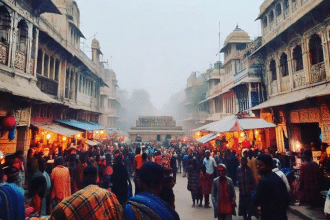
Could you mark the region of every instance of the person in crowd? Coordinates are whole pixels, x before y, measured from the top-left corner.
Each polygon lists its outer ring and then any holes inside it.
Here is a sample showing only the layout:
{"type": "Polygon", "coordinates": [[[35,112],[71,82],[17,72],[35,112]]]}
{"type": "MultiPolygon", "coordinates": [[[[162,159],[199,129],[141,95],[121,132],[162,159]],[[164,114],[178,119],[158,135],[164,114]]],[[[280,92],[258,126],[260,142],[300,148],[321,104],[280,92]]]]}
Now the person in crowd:
{"type": "Polygon", "coordinates": [[[157,151],[156,156],[157,154],[156,159],[156,161],[160,166],[161,164],[162,159],[160,151],[157,151]]]}
{"type": "Polygon", "coordinates": [[[186,177],[189,166],[189,155],[186,151],[185,154],[184,154],[182,163],[183,165],[183,177],[186,177]]]}
{"type": "Polygon", "coordinates": [[[207,150],[205,152],[205,158],[203,160],[203,164],[204,164],[206,168],[206,172],[212,176],[214,178],[215,176],[214,171],[217,166],[216,162],[213,157],[212,159],[210,156],[210,152],[211,151],[207,150]]]}
{"type": "Polygon", "coordinates": [[[323,175],[321,170],[316,162],[312,161],[312,151],[310,150],[305,150],[304,153],[305,162],[301,165],[300,170],[299,182],[300,184],[299,188],[301,193],[301,203],[307,203],[312,208],[314,208],[320,204],[322,200],[322,197],[320,193],[321,189],[321,183],[323,175]]]}
{"type": "Polygon", "coordinates": [[[230,220],[232,219],[232,215],[235,214],[236,201],[236,196],[233,182],[230,178],[226,176],[226,166],[223,164],[219,164],[217,168],[217,169],[219,176],[213,180],[213,183],[211,195],[212,200],[214,209],[214,217],[219,219],[217,220],[230,220]]]}
{"type": "Polygon", "coordinates": [[[173,190],[174,184],[175,186],[175,181],[174,177],[170,176],[165,176],[163,179],[163,183],[162,188],[160,192],[160,198],[166,202],[173,208],[175,209],[175,196],[173,190]]]}
{"type": "Polygon", "coordinates": [[[272,158],[273,162],[273,167],[272,172],[276,173],[283,181],[285,183],[288,193],[290,193],[290,185],[286,176],[279,168],[280,167],[280,163],[278,159],[276,158],[272,158]]]}
{"type": "Polygon", "coordinates": [[[204,196],[204,207],[207,208],[211,208],[210,205],[209,199],[209,195],[211,194],[213,182],[213,178],[210,174],[206,172],[206,166],[203,164],[201,168],[200,180],[200,184],[203,196],[204,196]]]}
{"type": "Polygon", "coordinates": [[[135,175],[134,179],[135,187],[135,195],[139,193],[140,191],[140,190],[139,186],[137,182],[138,182],[138,179],[141,166],[142,168],[143,162],[143,161],[141,153],[141,149],[140,147],[136,147],[136,149],[134,161],[135,175]]]}
{"type": "Polygon", "coordinates": [[[174,181],[176,181],[176,176],[178,168],[177,167],[177,155],[174,151],[174,153],[171,158],[170,163],[170,168],[171,168],[173,173],[174,181]]]}
{"type": "Polygon", "coordinates": [[[0,219],[21,220],[25,220],[25,207],[24,190],[13,183],[7,183],[3,182],[4,174],[4,172],[1,163],[0,165],[0,219]]]}
{"type": "MultiPolygon", "coordinates": [[[[50,212],[50,202],[49,195],[51,187],[51,181],[50,177],[46,171],[47,164],[47,160],[44,158],[40,158],[38,161],[38,171],[32,176],[32,180],[38,177],[37,183],[38,182],[39,182],[40,188],[35,190],[39,190],[39,193],[37,193],[37,197],[36,198],[41,195],[43,195],[44,196],[40,197],[41,201],[40,214],[41,216],[45,216],[49,214],[50,212]],[[43,177],[45,181],[45,185],[46,183],[44,190],[41,186],[43,185],[42,182],[39,177],[43,177]]],[[[29,187],[33,187],[33,183],[29,184],[32,185],[29,187]]]]}
{"type": "Polygon", "coordinates": [[[120,154],[115,157],[115,163],[113,167],[113,173],[111,178],[112,186],[112,191],[117,197],[121,205],[125,204],[128,198],[128,183],[130,186],[130,182],[128,174],[126,169],[122,162],[122,155],[120,154]]]}
{"type": "Polygon", "coordinates": [[[113,193],[96,185],[97,177],[97,170],[94,166],[89,166],[84,168],[83,175],[83,189],[79,191],[68,197],[59,203],[55,208],[50,218],[52,220],[77,219],[88,219],[95,220],[102,219],[119,220],[123,220],[124,216],[122,207],[116,197],[113,193]]]}
{"type": "Polygon", "coordinates": [[[200,180],[200,172],[197,159],[193,159],[192,162],[191,166],[188,169],[188,182],[187,189],[191,192],[192,200],[193,202],[192,207],[195,207],[196,203],[200,205],[198,206],[202,206],[202,203],[203,195],[201,191],[200,180]]]}
{"type": "Polygon", "coordinates": [[[179,220],[180,218],[176,211],[166,202],[160,198],[160,193],[162,186],[162,182],[165,175],[165,171],[163,167],[156,163],[152,162],[148,162],[141,167],[140,174],[138,179],[138,183],[141,189],[141,192],[128,200],[124,210],[125,215],[125,219],[135,220],[146,219],[172,220],[179,220]]]}
{"type": "MultiPolygon", "coordinates": [[[[29,187],[30,198],[32,198],[32,199],[29,204],[30,206],[34,208],[34,213],[37,213],[38,216],[45,216],[46,214],[46,205],[44,201],[43,203],[44,196],[45,198],[45,193],[47,186],[46,180],[44,176],[43,175],[34,175],[31,180],[30,189],[29,187]]],[[[37,174],[39,172],[35,173],[37,174]]]]}
{"type": "Polygon", "coordinates": [[[56,167],[52,170],[51,177],[52,184],[51,197],[52,201],[53,199],[55,200],[55,204],[57,204],[67,197],[71,195],[71,190],[70,175],[69,170],[68,168],[63,166],[64,162],[64,158],[60,156],[55,159],[54,166],[56,167]]]}
{"type": "Polygon", "coordinates": [[[228,174],[228,178],[229,176],[232,180],[235,186],[236,186],[237,182],[237,169],[239,166],[239,161],[236,155],[236,151],[233,150],[232,152],[231,150],[231,154],[228,161],[228,167],[227,165],[228,174]]]}
{"type": "Polygon", "coordinates": [[[321,151],[321,155],[319,161],[320,167],[324,169],[326,165],[327,159],[328,158],[327,149],[329,145],[326,143],[321,143],[321,148],[320,146],[321,151]]]}
{"type": "Polygon", "coordinates": [[[103,187],[104,189],[108,189],[112,187],[111,178],[111,177],[113,173],[113,167],[111,165],[111,155],[112,154],[108,153],[106,155],[106,164],[103,170],[103,187]]]}
{"type": "Polygon", "coordinates": [[[83,171],[86,166],[87,168],[87,162],[86,164],[87,158],[86,152],[85,154],[81,155],[82,156],[78,158],[80,159],[76,167],[76,170],[74,171],[73,182],[73,191],[74,193],[82,189],[82,185],[81,185],[83,178],[83,171]]]}
{"type": "Polygon", "coordinates": [[[282,179],[276,174],[272,172],[273,162],[271,156],[266,154],[260,154],[257,158],[257,165],[258,171],[262,177],[259,182],[256,192],[252,199],[254,204],[261,207],[261,215],[262,219],[273,220],[287,220],[287,209],[289,205],[289,195],[287,191],[286,187],[282,179]]]}
{"type": "Polygon", "coordinates": [[[258,158],[254,157],[254,153],[253,150],[250,149],[248,152],[248,163],[247,165],[251,168],[255,182],[256,186],[257,185],[260,178],[260,176],[258,172],[257,165],[257,159],[258,158]]]}
{"type": "Polygon", "coordinates": [[[146,153],[142,153],[142,164],[144,164],[148,162],[148,154],[146,153]]]}
{"type": "Polygon", "coordinates": [[[256,215],[255,208],[252,203],[252,192],[255,190],[256,186],[251,168],[247,165],[248,160],[247,157],[242,157],[241,160],[241,165],[238,169],[237,172],[237,176],[239,191],[239,198],[238,215],[243,217],[244,220],[251,220],[252,215],[256,215]]]}
{"type": "Polygon", "coordinates": [[[178,165],[178,169],[177,169],[180,174],[182,171],[182,151],[180,148],[177,152],[177,157],[178,165]]]}

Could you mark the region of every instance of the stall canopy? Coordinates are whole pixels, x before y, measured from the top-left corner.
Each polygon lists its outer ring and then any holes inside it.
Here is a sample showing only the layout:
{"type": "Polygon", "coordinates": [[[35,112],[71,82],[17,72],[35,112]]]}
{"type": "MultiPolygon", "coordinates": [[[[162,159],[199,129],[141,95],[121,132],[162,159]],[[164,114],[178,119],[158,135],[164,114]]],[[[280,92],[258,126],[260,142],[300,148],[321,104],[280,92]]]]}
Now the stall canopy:
{"type": "Polygon", "coordinates": [[[211,134],[208,134],[198,139],[197,141],[201,143],[207,143],[207,142],[212,140],[215,139],[218,135],[213,133],[209,133],[211,134]]]}
{"type": "Polygon", "coordinates": [[[204,131],[211,126],[216,125],[214,124],[218,123],[218,121],[214,122],[213,122],[202,126],[195,129],[191,130],[191,132],[200,131],[204,131]]]}
{"type": "Polygon", "coordinates": [[[93,140],[86,140],[85,143],[92,146],[96,146],[101,143],[98,142],[93,140]]]}
{"type": "Polygon", "coordinates": [[[234,132],[248,130],[252,129],[271,128],[275,128],[276,126],[275,124],[271,123],[268,122],[262,119],[256,118],[238,118],[235,116],[230,116],[226,118],[224,118],[224,119],[214,123],[211,123],[213,124],[204,130],[221,133],[224,132],[234,132]]]}
{"type": "Polygon", "coordinates": [[[104,127],[92,122],[83,121],[79,121],[70,119],[57,119],[56,122],[69,126],[77,128],[83,130],[87,131],[102,130],[106,128],[104,127]]]}
{"type": "Polygon", "coordinates": [[[58,134],[65,136],[71,136],[82,133],[82,131],[75,129],[66,127],[58,123],[45,124],[37,123],[33,123],[32,126],[37,127],[41,129],[45,130],[58,134]]]}

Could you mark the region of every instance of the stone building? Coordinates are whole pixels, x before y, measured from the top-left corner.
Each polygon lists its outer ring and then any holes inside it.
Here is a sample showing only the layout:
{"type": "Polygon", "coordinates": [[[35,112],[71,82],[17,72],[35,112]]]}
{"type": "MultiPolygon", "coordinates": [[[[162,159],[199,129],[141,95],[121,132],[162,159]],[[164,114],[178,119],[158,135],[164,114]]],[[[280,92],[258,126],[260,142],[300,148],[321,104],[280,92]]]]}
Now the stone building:
{"type": "Polygon", "coordinates": [[[97,124],[101,123],[108,127],[108,116],[103,119],[102,115],[110,113],[102,111],[101,98],[105,93],[107,97],[115,97],[115,83],[107,85],[108,82],[116,82],[115,77],[110,70],[105,69],[100,59],[101,52],[99,43],[95,38],[92,43],[92,60],[80,49],[80,38],[84,36],[80,30],[80,13],[76,2],[71,0],[37,1],[22,0],[16,1],[2,0],[0,6],[0,33],[1,37],[0,50],[2,60],[0,64],[0,108],[1,116],[14,115],[17,121],[17,134],[14,140],[8,140],[7,135],[2,135],[0,143],[0,150],[5,153],[28,149],[30,145],[40,142],[44,145],[48,145],[54,142],[64,142],[59,144],[64,144],[72,139],[83,136],[87,139],[95,137],[94,131],[105,128],[97,124]],[[100,92],[102,87],[108,87],[107,91],[100,92]]]}
{"type": "Polygon", "coordinates": [[[170,116],[144,116],[139,118],[136,122],[136,127],[132,127],[128,133],[131,141],[133,142],[137,140],[137,136],[141,138],[142,142],[146,142],[155,141],[161,142],[166,139],[173,140],[177,140],[183,136],[184,132],[180,126],[176,126],[175,120],[170,116]]]}
{"type": "Polygon", "coordinates": [[[299,151],[302,147],[309,148],[313,142],[317,148],[321,141],[330,143],[330,121],[329,100],[330,88],[329,84],[330,74],[329,52],[330,40],[330,5],[328,0],[266,0],[260,7],[260,13],[258,17],[261,23],[262,29],[262,44],[253,54],[264,58],[265,71],[263,75],[266,87],[268,100],[257,106],[252,108],[262,118],[276,123],[277,149],[281,152],[289,150],[294,151],[299,151]]]}

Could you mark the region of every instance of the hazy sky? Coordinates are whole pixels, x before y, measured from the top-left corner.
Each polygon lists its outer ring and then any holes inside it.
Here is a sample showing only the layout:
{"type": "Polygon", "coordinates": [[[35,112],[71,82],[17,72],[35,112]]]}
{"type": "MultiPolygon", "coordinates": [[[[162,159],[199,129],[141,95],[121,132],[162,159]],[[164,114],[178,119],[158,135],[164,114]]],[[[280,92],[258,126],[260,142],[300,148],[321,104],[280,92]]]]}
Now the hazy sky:
{"type": "Polygon", "coordinates": [[[161,108],[173,94],[185,88],[187,79],[193,71],[203,72],[219,59],[216,55],[219,47],[219,21],[221,25],[221,47],[226,37],[235,29],[237,24],[253,38],[261,34],[259,21],[255,21],[259,12],[259,8],[264,0],[161,0],[93,0],[76,0],[80,9],[80,27],[86,38],[81,40],[89,47],[82,48],[89,55],[92,37],[97,33],[96,38],[100,41],[101,49],[104,55],[104,60],[109,60],[109,65],[116,73],[119,87],[128,91],[136,89],[145,89],[150,93],[152,102],[157,108],[161,108]]]}

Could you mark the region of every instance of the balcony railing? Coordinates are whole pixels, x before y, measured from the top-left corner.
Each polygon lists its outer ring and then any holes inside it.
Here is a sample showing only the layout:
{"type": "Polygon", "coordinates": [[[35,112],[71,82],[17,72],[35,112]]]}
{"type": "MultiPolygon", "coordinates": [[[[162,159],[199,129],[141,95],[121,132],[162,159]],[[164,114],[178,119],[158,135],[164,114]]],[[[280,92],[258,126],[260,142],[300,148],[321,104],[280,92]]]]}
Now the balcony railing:
{"type": "Polygon", "coordinates": [[[25,71],[26,65],[26,57],[25,53],[18,51],[17,51],[15,55],[15,68],[19,69],[20,70],[25,71]]]}
{"type": "Polygon", "coordinates": [[[293,79],[293,84],[294,88],[298,88],[302,86],[305,86],[306,85],[305,72],[306,71],[302,70],[300,71],[299,71],[295,73],[294,72],[293,79]]]}
{"type": "Polygon", "coordinates": [[[0,63],[5,65],[7,64],[8,56],[8,45],[4,44],[5,43],[0,43],[0,63]]]}
{"type": "Polygon", "coordinates": [[[55,81],[38,75],[38,80],[37,85],[38,87],[41,91],[50,95],[57,96],[58,86],[58,82],[55,81]]]}
{"type": "Polygon", "coordinates": [[[326,75],[325,64],[324,62],[320,62],[322,63],[315,64],[311,66],[311,84],[323,81],[326,79],[326,75]]]}
{"type": "Polygon", "coordinates": [[[284,76],[286,77],[282,77],[281,80],[281,91],[284,92],[290,90],[290,80],[289,76],[284,76]]]}

